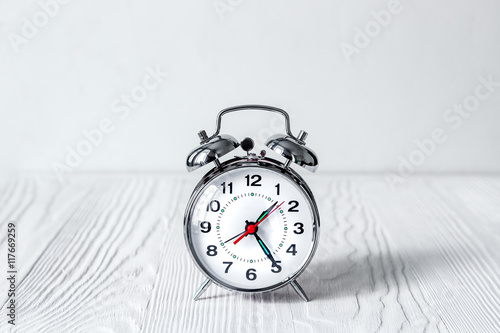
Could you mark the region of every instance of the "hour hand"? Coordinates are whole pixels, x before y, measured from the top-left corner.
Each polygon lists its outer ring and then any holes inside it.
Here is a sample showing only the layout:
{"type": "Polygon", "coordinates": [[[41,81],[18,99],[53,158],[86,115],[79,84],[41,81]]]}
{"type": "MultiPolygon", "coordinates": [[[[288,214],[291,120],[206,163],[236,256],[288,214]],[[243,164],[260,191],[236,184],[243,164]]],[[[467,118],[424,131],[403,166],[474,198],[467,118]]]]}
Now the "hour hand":
{"type": "Polygon", "coordinates": [[[265,211],[264,210],[256,220],[256,223],[260,222],[260,220],[261,220],[273,210],[276,205],[277,205],[278,201],[277,200],[274,204],[265,211]]]}
{"type": "Polygon", "coordinates": [[[277,264],[271,253],[271,252],[268,247],[267,247],[259,236],[255,233],[252,235],[254,235],[259,244],[261,248],[269,259],[270,259],[272,263],[272,267],[275,267],[277,264]]]}

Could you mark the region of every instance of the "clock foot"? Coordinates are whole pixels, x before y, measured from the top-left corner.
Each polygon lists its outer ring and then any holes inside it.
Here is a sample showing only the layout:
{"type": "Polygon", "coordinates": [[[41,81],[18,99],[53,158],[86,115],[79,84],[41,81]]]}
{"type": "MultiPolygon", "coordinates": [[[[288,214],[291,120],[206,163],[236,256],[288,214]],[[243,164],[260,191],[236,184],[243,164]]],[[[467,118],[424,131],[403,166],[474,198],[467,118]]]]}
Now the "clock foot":
{"type": "Polygon", "coordinates": [[[297,293],[305,302],[309,302],[309,299],[307,295],[299,284],[296,280],[295,280],[290,283],[291,285],[297,293]]]}
{"type": "Polygon", "coordinates": [[[208,288],[210,285],[211,284],[211,280],[210,279],[206,279],[200,286],[194,296],[194,301],[197,301],[208,288]]]}

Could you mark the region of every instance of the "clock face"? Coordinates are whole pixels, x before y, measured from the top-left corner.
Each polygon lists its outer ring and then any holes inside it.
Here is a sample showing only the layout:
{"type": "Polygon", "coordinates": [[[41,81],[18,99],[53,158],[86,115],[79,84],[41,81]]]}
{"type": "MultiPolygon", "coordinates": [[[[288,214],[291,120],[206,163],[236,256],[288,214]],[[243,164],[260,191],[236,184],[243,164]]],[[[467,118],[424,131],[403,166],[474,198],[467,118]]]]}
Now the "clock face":
{"type": "Polygon", "coordinates": [[[317,230],[314,207],[311,198],[307,192],[282,171],[260,166],[244,166],[223,173],[210,180],[199,192],[190,206],[186,227],[188,244],[195,260],[203,271],[213,280],[222,286],[242,291],[262,291],[274,289],[294,278],[306,266],[314,252],[317,230]]]}

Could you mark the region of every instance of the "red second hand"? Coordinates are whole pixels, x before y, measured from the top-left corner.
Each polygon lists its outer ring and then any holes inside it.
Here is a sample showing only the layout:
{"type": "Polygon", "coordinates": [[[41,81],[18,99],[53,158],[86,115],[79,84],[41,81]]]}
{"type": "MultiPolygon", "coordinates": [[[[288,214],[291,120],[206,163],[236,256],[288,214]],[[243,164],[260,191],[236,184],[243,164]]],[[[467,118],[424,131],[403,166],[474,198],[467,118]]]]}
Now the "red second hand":
{"type": "MultiPolygon", "coordinates": [[[[281,204],[276,207],[268,214],[261,220],[257,223],[254,225],[254,229],[256,227],[265,220],[275,211],[284,203],[284,200],[281,204]]],[[[247,231],[235,241],[234,242],[235,245],[240,241],[246,236],[250,233],[247,231]]]]}

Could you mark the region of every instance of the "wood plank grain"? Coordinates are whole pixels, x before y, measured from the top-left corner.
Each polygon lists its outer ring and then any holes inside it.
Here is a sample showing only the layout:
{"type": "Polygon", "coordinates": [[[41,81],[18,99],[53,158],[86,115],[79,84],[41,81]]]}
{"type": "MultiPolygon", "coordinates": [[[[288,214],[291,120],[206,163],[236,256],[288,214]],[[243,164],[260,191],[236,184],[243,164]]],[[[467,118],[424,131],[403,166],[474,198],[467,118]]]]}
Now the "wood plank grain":
{"type": "MultiPolygon", "coordinates": [[[[473,179],[455,178],[429,178],[412,178],[406,186],[395,191],[378,190],[379,196],[372,196],[369,205],[373,207],[379,217],[392,233],[392,238],[406,263],[418,278],[424,295],[429,301],[435,313],[451,331],[496,332],[500,329],[500,319],[499,267],[498,263],[484,245],[488,238],[478,238],[477,234],[486,235],[480,230],[488,225],[480,216],[464,212],[464,202],[457,201],[455,192],[449,189],[458,187],[463,191],[467,191],[471,188],[477,188],[473,179]],[[392,207],[384,210],[377,207],[392,207]]],[[[490,210],[499,210],[498,192],[490,202],[490,210]]],[[[488,205],[488,201],[477,201],[482,205],[488,205]]],[[[468,205],[474,203],[466,199],[468,205]]],[[[496,251],[500,248],[496,242],[496,251]]],[[[490,235],[490,239],[496,236],[490,235]]]]}
{"type": "MultiPolygon", "coordinates": [[[[160,234],[159,230],[161,226],[156,209],[161,206],[152,199],[168,201],[172,191],[164,188],[158,193],[159,188],[156,181],[150,178],[118,179],[102,179],[98,178],[78,180],[69,188],[84,195],[75,203],[66,219],[59,220],[62,228],[50,242],[37,260],[23,283],[18,286],[19,316],[22,320],[21,328],[25,331],[47,332],[90,331],[110,331],[133,332],[139,329],[144,309],[148,301],[156,271],[158,249],[156,245],[160,234]]],[[[1,331],[10,328],[3,320],[0,324],[1,331]]],[[[20,238],[19,247],[28,246],[20,238]]]]}
{"type": "MultiPolygon", "coordinates": [[[[0,321],[0,331],[39,332],[215,332],[223,331],[254,332],[321,332],[498,332],[500,325],[500,242],[500,177],[463,176],[449,177],[413,176],[398,188],[390,188],[380,176],[324,176],[307,177],[316,195],[321,214],[321,240],[316,256],[299,280],[313,301],[305,304],[289,286],[270,293],[250,295],[234,293],[212,285],[199,302],[192,301],[193,293],[203,279],[186,250],[183,235],[183,216],[186,203],[197,180],[197,176],[129,175],[74,175],[65,186],[44,177],[24,177],[3,183],[0,193],[0,230],[4,230],[8,220],[15,220],[19,225],[21,266],[19,287],[19,325],[15,330],[4,320],[0,321]]],[[[1,251],[5,251],[5,233],[0,233],[1,251]]],[[[5,285],[2,284],[1,297],[5,297],[5,285]]]]}

